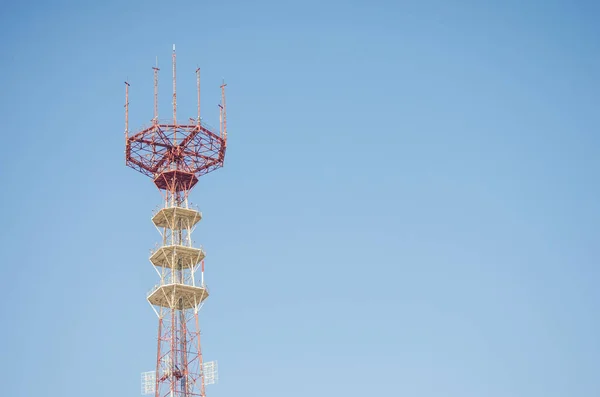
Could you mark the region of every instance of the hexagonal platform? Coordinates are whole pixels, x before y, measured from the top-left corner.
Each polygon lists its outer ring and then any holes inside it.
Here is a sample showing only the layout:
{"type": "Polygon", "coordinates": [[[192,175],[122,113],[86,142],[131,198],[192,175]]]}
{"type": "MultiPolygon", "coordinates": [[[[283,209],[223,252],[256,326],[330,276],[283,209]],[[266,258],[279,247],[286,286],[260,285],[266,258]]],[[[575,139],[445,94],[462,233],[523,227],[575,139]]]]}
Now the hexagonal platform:
{"type": "Polygon", "coordinates": [[[202,249],[198,248],[182,246],[183,245],[166,245],[168,246],[163,246],[158,249],[151,255],[150,260],[153,265],[159,267],[165,267],[169,268],[178,267],[178,263],[183,268],[191,268],[197,265],[205,258],[205,254],[202,249]]]}
{"type": "Polygon", "coordinates": [[[152,221],[158,228],[167,228],[173,230],[180,230],[193,227],[195,225],[202,219],[202,214],[196,210],[179,207],[166,207],[168,208],[163,208],[153,216],[152,221]]]}
{"type": "Polygon", "coordinates": [[[182,309],[190,309],[195,307],[204,301],[209,295],[207,288],[182,284],[167,284],[165,285],[160,285],[149,294],[147,300],[153,305],[169,308],[182,309]]]}

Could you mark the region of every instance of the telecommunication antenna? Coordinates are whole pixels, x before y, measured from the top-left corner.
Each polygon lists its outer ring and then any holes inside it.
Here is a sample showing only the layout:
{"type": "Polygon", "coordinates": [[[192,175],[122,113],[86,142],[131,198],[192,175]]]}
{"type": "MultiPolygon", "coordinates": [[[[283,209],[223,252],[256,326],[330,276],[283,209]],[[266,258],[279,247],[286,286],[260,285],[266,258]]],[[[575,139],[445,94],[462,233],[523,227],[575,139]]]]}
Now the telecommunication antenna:
{"type": "MultiPolygon", "coordinates": [[[[211,361],[207,362],[203,362],[202,369],[204,380],[204,385],[210,385],[218,383],[218,366],[217,361],[211,361]]],[[[141,394],[146,395],[155,394],[156,388],[156,372],[154,371],[141,372],[141,394]]]]}
{"type": "Polygon", "coordinates": [[[205,382],[206,385],[215,384],[218,382],[218,370],[217,361],[211,361],[203,363],[203,370],[205,382]]]}
{"type": "Polygon", "coordinates": [[[147,395],[154,394],[156,389],[156,371],[149,371],[141,373],[141,395],[147,395]]]}
{"type": "Polygon", "coordinates": [[[197,113],[195,118],[177,118],[176,71],[176,52],[173,44],[172,59],[173,89],[172,100],[173,110],[172,121],[158,121],[158,61],[153,69],[154,83],[154,104],[152,124],[134,133],[129,131],[129,83],[125,82],[125,155],[126,165],[151,178],[163,197],[161,208],[155,212],[151,220],[161,235],[161,245],[151,253],[149,260],[161,281],[147,293],[147,299],[158,318],[158,331],[155,370],[141,373],[141,395],[153,394],[157,397],[206,397],[205,385],[216,383],[218,378],[216,361],[204,362],[202,353],[199,311],[210,292],[205,282],[205,253],[203,247],[193,247],[192,233],[202,218],[202,213],[188,202],[189,193],[201,177],[223,166],[227,143],[225,84],[221,85],[221,101],[219,113],[220,127],[218,131],[203,123],[200,111],[200,69],[196,68],[196,87],[197,113]]]}

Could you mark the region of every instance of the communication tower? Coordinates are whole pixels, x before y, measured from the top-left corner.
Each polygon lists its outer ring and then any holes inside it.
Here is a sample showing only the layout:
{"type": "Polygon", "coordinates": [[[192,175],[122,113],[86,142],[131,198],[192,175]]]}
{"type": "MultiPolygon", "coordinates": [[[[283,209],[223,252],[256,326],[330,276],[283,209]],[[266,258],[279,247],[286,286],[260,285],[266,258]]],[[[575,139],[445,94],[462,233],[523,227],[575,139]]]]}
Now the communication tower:
{"type": "Polygon", "coordinates": [[[188,196],[200,177],[223,166],[227,141],[225,84],[221,84],[220,126],[218,135],[209,125],[202,122],[200,110],[200,69],[196,69],[197,93],[197,117],[183,123],[177,121],[176,70],[176,53],[173,45],[172,60],[173,88],[172,101],[173,119],[168,121],[158,121],[158,66],[154,67],[154,116],[150,125],[131,135],[129,131],[129,83],[125,82],[126,91],[125,110],[125,151],[126,165],[151,178],[163,197],[161,208],[153,214],[152,220],[162,237],[161,245],[151,253],[149,260],[160,278],[160,282],[148,292],[147,299],[158,317],[158,336],[156,369],[142,374],[142,393],[157,396],[182,397],[205,396],[205,385],[217,382],[216,362],[203,362],[198,313],[209,292],[204,279],[204,250],[193,246],[191,234],[202,217],[201,211],[189,204],[188,196]]]}

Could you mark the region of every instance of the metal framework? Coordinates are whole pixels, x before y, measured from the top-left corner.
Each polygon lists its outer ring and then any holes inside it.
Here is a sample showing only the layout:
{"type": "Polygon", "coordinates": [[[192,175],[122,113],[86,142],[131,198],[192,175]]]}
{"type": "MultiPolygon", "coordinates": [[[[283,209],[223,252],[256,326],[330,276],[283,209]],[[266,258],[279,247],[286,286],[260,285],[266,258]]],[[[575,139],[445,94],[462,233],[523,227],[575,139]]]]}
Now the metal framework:
{"type": "Polygon", "coordinates": [[[125,122],[125,151],[126,165],[153,179],[155,185],[163,195],[164,203],[151,219],[162,237],[161,244],[151,254],[150,261],[161,280],[148,292],[147,299],[158,317],[157,357],[155,371],[142,373],[142,394],[153,394],[157,397],[181,397],[205,396],[205,385],[215,383],[217,378],[216,362],[203,362],[198,313],[209,292],[204,280],[204,249],[192,246],[192,232],[202,218],[202,214],[188,203],[189,193],[200,177],[223,166],[227,141],[225,93],[225,84],[221,84],[220,127],[218,135],[210,126],[202,122],[200,112],[200,69],[196,69],[198,111],[196,120],[190,118],[190,123],[182,124],[177,123],[176,68],[176,53],[173,45],[172,61],[173,83],[173,119],[168,122],[160,122],[158,116],[158,67],[154,67],[154,115],[151,125],[130,136],[129,129],[129,83],[126,81],[125,122]]]}

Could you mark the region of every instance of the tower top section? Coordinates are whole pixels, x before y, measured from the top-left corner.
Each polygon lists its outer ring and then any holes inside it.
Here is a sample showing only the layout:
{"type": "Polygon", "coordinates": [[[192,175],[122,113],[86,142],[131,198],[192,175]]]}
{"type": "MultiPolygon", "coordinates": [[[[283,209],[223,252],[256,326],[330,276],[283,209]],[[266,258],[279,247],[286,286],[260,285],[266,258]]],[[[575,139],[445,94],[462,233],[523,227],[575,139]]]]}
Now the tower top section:
{"type": "Polygon", "coordinates": [[[159,121],[158,114],[158,74],[160,69],[156,66],[152,68],[154,73],[154,115],[150,126],[132,134],[129,130],[129,92],[130,84],[126,81],[125,120],[125,149],[126,165],[152,178],[158,188],[172,194],[189,191],[197,182],[199,177],[223,166],[227,142],[226,106],[225,95],[225,84],[221,84],[221,101],[219,105],[220,125],[218,134],[213,128],[202,122],[200,103],[200,68],[196,69],[197,91],[197,114],[196,119],[190,118],[184,123],[178,122],[177,117],[176,68],[176,58],[175,45],[173,45],[172,64],[173,91],[172,96],[172,120],[166,121],[159,121]]]}

